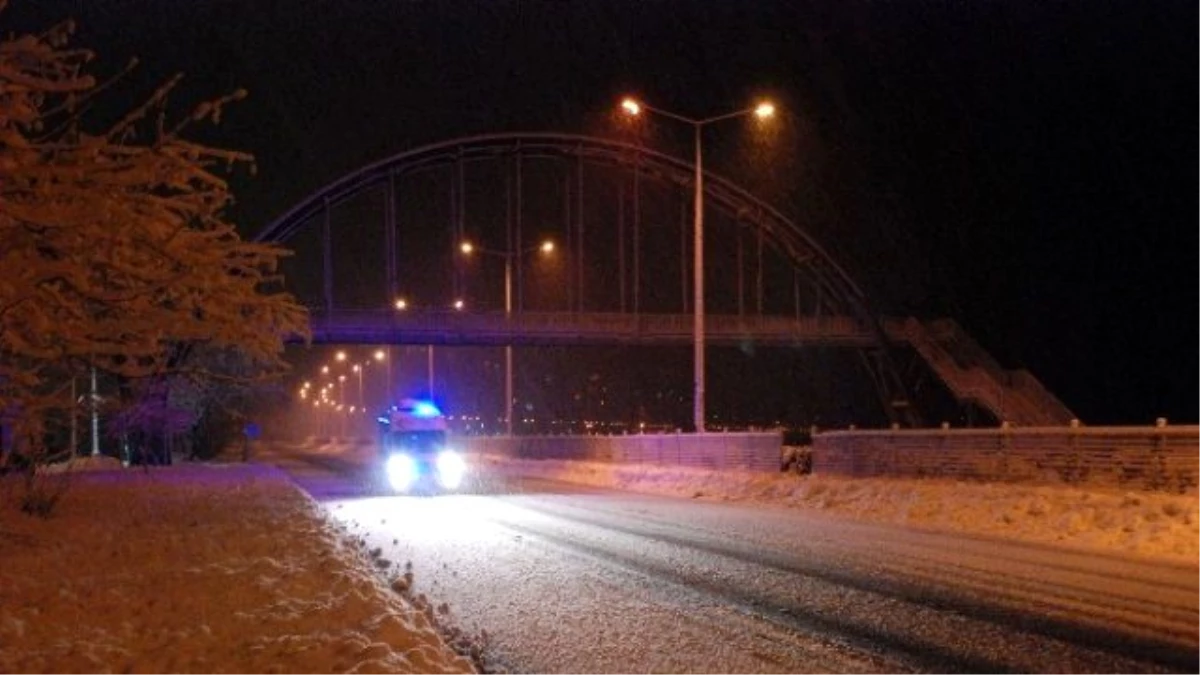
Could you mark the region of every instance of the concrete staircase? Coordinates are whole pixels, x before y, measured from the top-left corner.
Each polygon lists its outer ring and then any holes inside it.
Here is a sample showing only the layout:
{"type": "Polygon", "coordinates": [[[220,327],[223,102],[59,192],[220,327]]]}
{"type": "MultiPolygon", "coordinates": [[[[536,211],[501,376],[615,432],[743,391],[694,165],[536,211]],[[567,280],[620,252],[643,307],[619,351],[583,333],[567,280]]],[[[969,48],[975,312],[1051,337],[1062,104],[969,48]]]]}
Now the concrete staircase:
{"type": "Polygon", "coordinates": [[[888,326],[889,338],[910,344],[960,402],[970,402],[988,410],[999,420],[1022,426],[1061,426],[1069,424],[1075,415],[1025,369],[1007,370],[1001,366],[952,319],[938,319],[925,324],[913,317],[888,326]]]}

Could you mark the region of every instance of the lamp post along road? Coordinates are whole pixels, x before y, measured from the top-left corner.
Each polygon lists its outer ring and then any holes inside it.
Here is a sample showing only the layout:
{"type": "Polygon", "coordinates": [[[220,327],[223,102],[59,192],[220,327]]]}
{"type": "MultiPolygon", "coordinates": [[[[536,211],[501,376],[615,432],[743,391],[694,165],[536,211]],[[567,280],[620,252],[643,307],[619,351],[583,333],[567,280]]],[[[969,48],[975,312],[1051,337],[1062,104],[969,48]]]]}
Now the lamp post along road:
{"type": "MultiPolygon", "coordinates": [[[[470,255],[475,252],[502,257],[504,261],[504,309],[506,326],[511,322],[512,310],[512,289],[513,261],[514,257],[538,251],[547,255],[553,253],[555,248],[553,241],[547,240],[536,246],[518,252],[508,251],[495,251],[476,246],[469,242],[462,242],[460,249],[465,255],[470,255]]],[[[506,435],[513,436],[513,350],[510,339],[505,346],[505,423],[506,435]]]]}
{"type": "MultiPolygon", "coordinates": [[[[507,436],[513,436],[513,422],[512,418],[513,404],[513,351],[510,332],[510,339],[505,342],[505,422],[507,436]]],[[[512,293],[512,254],[504,255],[505,267],[505,322],[511,331],[512,293]]]]}
{"type": "Polygon", "coordinates": [[[357,375],[358,385],[358,405],[360,409],[364,406],[363,374],[365,363],[360,364],[355,364],[353,367],[353,371],[357,375]]]}
{"type": "Polygon", "coordinates": [[[693,296],[694,426],[697,433],[705,432],[705,339],[704,250],[704,202],[702,132],[704,127],[712,123],[753,114],[763,120],[774,115],[775,109],[771,103],[764,102],[752,107],[705,119],[694,119],[647,105],[643,102],[628,98],[620,105],[629,116],[638,116],[644,110],[691,125],[694,131],[694,191],[693,296]]]}

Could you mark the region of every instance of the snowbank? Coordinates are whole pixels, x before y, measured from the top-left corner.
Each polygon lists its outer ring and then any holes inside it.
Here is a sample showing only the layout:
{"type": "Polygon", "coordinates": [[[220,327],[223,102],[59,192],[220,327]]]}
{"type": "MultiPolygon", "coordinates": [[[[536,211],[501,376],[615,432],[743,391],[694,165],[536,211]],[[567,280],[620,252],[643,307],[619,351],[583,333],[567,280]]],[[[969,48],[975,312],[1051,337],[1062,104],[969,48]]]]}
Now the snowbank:
{"type": "Polygon", "coordinates": [[[92,472],[76,475],[57,511],[47,520],[25,516],[14,505],[18,488],[14,480],[0,481],[0,672],[473,672],[471,663],[448,648],[427,605],[414,604],[381,583],[358,546],[325,520],[319,507],[276,470],[261,466],[193,466],[92,472]]]}
{"type": "Polygon", "coordinates": [[[55,474],[81,472],[121,470],[124,466],[119,459],[103,455],[78,457],[65,461],[39,466],[37,470],[41,473],[55,474]]]}
{"type": "Polygon", "coordinates": [[[1200,502],[1195,495],[1173,495],[1145,492],[1124,492],[1093,489],[929,480],[865,479],[705,470],[647,465],[628,465],[550,460],[525,460],[488,456],[488,464],[501,473],[539,477],[612,488],[702,499],[757,502],[789,507],[817,509],[852,518],[1125,553],[1195,564],[1200,556],[1200,502]]]}

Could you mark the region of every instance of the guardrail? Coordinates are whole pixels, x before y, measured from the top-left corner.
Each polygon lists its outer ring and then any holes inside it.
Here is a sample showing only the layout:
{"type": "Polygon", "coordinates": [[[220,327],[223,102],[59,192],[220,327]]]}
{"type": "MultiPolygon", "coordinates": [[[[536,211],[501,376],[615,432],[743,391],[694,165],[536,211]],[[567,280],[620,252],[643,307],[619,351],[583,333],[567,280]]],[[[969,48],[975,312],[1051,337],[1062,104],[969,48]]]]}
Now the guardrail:
{"type": "Polygon", "coordinates": [[[865,477],[873,476],[956,479],[1003,482],[1075,484],[1194,494],[1200,481],[1200,426],[1161,427],[1070,427],[967,429],[828,431],[813,436],[813,473],[865,477]]]}
{"type": "Polygon", "coordinates": [[[644,434],[620,436],[478,437],[456,437],[455,441],[469,452],[493,454],[522,459],[547,459],[679,466],[717,470],[734,469],[777,473],[780,469],[783,435],[779,432],[746,432],[742,433],[678,434],[644,434]]]}

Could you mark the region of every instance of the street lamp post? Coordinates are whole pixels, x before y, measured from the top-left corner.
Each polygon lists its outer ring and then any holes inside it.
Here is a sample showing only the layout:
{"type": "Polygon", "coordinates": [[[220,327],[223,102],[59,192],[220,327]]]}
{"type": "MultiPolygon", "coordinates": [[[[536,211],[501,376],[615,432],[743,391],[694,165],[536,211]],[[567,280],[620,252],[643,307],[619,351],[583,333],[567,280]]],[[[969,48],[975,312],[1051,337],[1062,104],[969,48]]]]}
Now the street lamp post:
{"type": "Polygon", "coordinates": [[[363,408],[364,404],[363,385],[363,376],[364,364],[354,364],[352,369],[355,374],[356,372],[358,383],[358,404],[359,408],[363,408]]]}
{"type": "Polygon", "coordinates": [[[392,392],[392,380],[391,345],[388,344],[386,350],[376,350],[373,356],[377,362],[383,363],[385,370],[385,407],[391,406],[392,392]]]}
{"type": "MultiPolygon", "coordinates": [[[[513,351],[510,336],[505,345],[505,413],[506,435],[511,437],[513,433],[512,407],[513,395],[513,380],[512,376],[513,366],[513,351]]],[[[512,280],[512,255],[504,255],[505,267],[505,315],[506,325],[511,321],[512,298],[511,294],[512,280]]]]}
{"type": "MultiPolygon", "coordinates": [[[[504,308],[506,324],[511,321],[512,305],[512,276],[513,258],[517,255],[522,255],[536,251],[546,254],[553,253],[555,247],[553,241],[547,240],[537,246],[515,253],[511,251],[494,251],[475,246],[469,242],[464,242],[461,246],[461,250],[464,254],[469,255],[477,251],[483,254],[495,255],[503,258],[505,275],[504,302],[504,308]]],[[[505,346],[505,421],[506,435],[513,436],[513,351],[510,339],[505,346]]]]}
{"type": "Polygon", "coordinates": [[[694,196],[693,293],[694,415],[695,432],[702,434],[705,430],[705,331],[704,260],[704,205],[702,139],[702,128],[712,123],[753,114],[762,119],[772,117],[775,111],[773,104],[764,102],[752,107],[704,119],[694,119],[651,106],[631,98],[622,100],[622,108],[629,116],[638,116],[644,110],[691,125],[694,131],[694,196]]]}
{"type": "Polygon", "coordinates": [[[434,397],[434,345],[431,343],[426,345],[427,367],[427,382],[428,398],[433,401],[434,397]]]}

